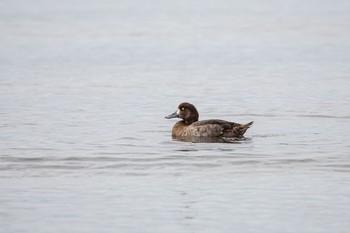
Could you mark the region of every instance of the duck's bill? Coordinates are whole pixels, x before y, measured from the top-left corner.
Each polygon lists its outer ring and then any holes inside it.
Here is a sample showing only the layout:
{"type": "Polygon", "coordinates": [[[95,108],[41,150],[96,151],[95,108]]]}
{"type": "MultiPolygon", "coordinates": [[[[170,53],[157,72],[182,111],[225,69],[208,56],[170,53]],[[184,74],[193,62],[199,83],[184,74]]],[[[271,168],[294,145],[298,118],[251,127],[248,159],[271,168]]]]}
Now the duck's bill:
{"type": "Polygon", "coordinates": [[[167,116],[165,116],[166,119],[177,118],[180,116],[176,113],[178,112],[175,112],[167,116]]]}

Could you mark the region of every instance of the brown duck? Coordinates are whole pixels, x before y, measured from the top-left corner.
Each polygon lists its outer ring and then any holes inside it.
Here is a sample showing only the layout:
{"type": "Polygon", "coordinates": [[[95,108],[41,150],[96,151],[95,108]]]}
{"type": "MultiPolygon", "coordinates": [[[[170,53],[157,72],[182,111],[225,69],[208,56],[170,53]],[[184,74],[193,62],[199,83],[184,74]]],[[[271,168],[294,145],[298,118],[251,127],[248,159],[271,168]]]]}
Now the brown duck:
{"type": "Polygon", "coordinates": [[[237,138],[242,137],[246,131],[253,123],[253,121],[246,124],[240,124],[223,120],[214,119],[208,120],[204,120],[198,121],[199,115],[197,110],[194,105],[184,102],[179,105],[177,111],[170,115],[165,117],[165,118],[169,119],[174,118],[181,118],[182,120],[177,122],[173,127],[172,132],[172,137],[233,137],[237,138]]]}

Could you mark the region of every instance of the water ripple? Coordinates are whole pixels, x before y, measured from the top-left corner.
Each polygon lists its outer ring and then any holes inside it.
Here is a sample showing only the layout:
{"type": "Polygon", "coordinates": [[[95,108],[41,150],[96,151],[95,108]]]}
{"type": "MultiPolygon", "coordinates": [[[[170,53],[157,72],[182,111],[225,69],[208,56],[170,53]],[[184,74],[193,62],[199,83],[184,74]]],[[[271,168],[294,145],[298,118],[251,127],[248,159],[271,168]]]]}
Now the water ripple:
{"type": "Polygon", "coordinates": [[[249,113],[246,113],[242,114],[234,114],[234,116],[240,116],[246,117],[244,116],[260,117],[279,118],[291,117],[310,118],[321,118],[346,119],[350,119],[350,116],[341,116],[331,115],[313,114],[274,114],[263,114],[249,113]]]}

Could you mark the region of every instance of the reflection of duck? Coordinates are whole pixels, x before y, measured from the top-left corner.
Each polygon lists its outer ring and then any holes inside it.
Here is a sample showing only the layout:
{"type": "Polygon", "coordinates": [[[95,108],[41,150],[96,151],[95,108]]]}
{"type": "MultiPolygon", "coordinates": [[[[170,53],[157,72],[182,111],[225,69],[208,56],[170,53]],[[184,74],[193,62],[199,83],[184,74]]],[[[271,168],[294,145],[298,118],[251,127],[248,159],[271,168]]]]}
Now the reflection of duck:
{"type": "Polygon", "coordinates": [[[237,144],[248,143],[250,142],[249,138],[241,137],[207,137],[189,136],[183,136],[185,137],[177,136],[172,136],[173,140],[178,141],[186,142],[199,143],[230,143],[237,144]]]}
{"type": "Polygon", "coordinates": [[[174,126],[172,130],[172,136],[177,137],[242,137],[246,131],[253,123],[253,121],[246,124],[241,124],[215,119],[198,121],[199,114],[195,106],[189,103],[181,103],[178,108],[177,111],[170,115],[165,117],[166,119],[175,118],[180,118],[183,120],[177,122],[174,126]]]}

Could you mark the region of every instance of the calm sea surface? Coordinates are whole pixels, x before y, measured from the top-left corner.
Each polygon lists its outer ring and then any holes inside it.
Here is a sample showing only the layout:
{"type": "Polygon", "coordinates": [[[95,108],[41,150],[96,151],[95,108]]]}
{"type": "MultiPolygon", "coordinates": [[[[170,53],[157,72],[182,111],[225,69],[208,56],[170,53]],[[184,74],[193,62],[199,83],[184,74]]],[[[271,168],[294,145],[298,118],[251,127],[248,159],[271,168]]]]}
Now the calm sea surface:
{"type": "Polygon", "coordinates": [[[60,232],[187,233],[250,232],[254,233],[289,232],[349,232],[350,226],[350,1],[255,0],[241,1],[222,0],[94,1],[46,1],[2,0],[0,6],[0,233],[29,232],[37,233],[60,232]],[[183,100],[197,105],[201,119],[219,118],[240,123],[255,121],[254,126],[246,132],[247,139],[233,143],[197,143],[172,141],[171,129],[176,120],[167,120],[163,117],[173,112],[183,100]]]}

